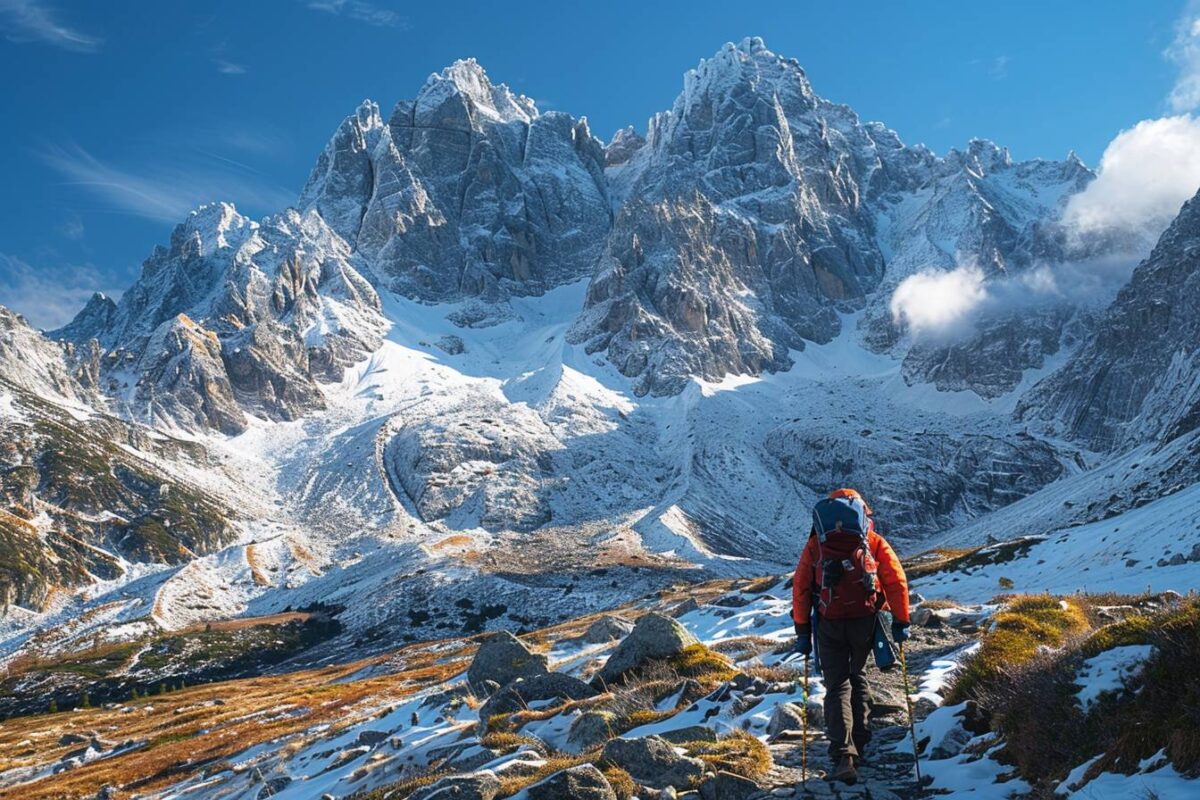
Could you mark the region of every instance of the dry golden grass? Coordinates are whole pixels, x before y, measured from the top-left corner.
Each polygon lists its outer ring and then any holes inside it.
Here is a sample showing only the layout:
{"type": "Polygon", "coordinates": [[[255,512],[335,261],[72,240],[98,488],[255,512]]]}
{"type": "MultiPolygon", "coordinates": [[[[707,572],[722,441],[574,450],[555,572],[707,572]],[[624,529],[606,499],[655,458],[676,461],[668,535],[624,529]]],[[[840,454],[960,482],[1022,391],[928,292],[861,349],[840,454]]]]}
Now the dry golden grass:
{"type": "Polygon", "coordinates": [[[997,613],[978,653],[964,666],[947,698],[947,702],[957,703],[969,698],[978,686],[994,680],[1002,680],[1005,672],[1030,661],[1044,648],[1061,648],[1068,640],[1086,633],[1090,627],[1086,610],[1076,598],[1068,599],[1047,595],[1024,595],[1013,598],[1001,612],[997,613]]]}
{"type": "Polygon", "coordinates": [[[770,769],[773,762],[769,749],[759,740],[750,734],[740,730],[736,730],[713,742],[700,741],[683,744],[688,754],[704,761],[715,771],[722,770],[734,773],[753,780],[761,779],[770,769]]]}
{"type": "Polygon", "coordinates": [[[129,703],[131,714],[117,709],[92,709],[20,718],[0,723],[0,771],[55,763],[76,745],[59,745],[59,737],[67,731],[95,731],[106,738],[147,742],[145,746],[127,753],[87,763],[71,771],[0,791],[0,800],[57,800],[92,798],[104,784],[150,792],[187,777],[207,765],[217,763],[257,743],[301,734],[304,730],[323,722],[344,726],[367,719],[379,706],[411,695],[417,688],[449,679],[465,669],[468,645],[447,651],[416,644],[392,656],[369,659],[335,667],[207,685],[129,703]],[[367,666],[390,659],[398,660],[401,668],[395,674],[344,683],[339,682],[367,666]]]}

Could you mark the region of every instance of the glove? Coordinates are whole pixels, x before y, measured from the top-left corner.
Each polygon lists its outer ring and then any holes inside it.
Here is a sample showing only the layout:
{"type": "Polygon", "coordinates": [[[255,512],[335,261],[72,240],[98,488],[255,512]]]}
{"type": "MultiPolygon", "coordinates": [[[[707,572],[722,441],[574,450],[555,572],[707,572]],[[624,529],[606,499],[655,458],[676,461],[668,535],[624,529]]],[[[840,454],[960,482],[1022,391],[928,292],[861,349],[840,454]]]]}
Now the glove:
{"type": "Polygon", "coordinates": [[[809,624],[794,623],[794,627],[796,636],[796,640],[793,646],[794,651],[804,656],[809,656],[812,651],[812,630],[809,624]]]}
{"type": "Polygon", "coordinates": [[[911,636],[909,631],[910,623],[894,621],[891,626],[892,640],[898,644],[909,640],[911,636]]]}

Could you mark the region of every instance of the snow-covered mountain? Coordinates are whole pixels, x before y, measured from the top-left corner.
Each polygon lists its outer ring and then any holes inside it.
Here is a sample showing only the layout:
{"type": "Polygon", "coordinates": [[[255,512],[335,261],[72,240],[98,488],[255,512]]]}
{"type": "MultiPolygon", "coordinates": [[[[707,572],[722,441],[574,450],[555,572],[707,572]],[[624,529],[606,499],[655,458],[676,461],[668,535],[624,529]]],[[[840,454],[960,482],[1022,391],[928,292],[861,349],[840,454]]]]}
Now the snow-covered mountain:
{"type": "MultiPolygon", "coordinates": [[[[20,651],[32,631],[87,619],[81,630],[145,621],[173,630],[219,616],[278,613],[319,603],[338,605],[347,645],[543,623],[698,575],[754,575],[795,562],[812,502],[834,485],[854,484],[870,496],[884,530],[909,551],[947,537],[969,542],[1054,531],[1147,503],[1144,483],[1187,467],[1153,494],[1169,494],[1196,477],[1184,455],[1188,413],[1154,426],[1147,415],[1184,408],[1193,390],[1194,332],[1185,288],[1171,298],[1162,284],[1192,285],[1192,203],[1108,312],[1082,311],[1061,300],[993,309],[956,337],[923,338],[892,317],[893,291],[914,273],[975,266],[993,286],[1120,250],[1113,238],[1078,243],[1059,221],[1066,201],[1094,178],[1080,160],[1014,162],[1002,147],[979,139],[941,156],[816,94],[800,66],[750,38],[700,63],[669,110],[602,145],[582,119],[540,110],[465,60],[435,75],[387,118],[368,100],[338,126],[293,208],[254,223],[223,202],[195,210],[145,262],[140,279],[115,302],[96,295],[70,324],[46,336],[1,316],[0,381],[27,412],[36,398],[74,440],[153,462],[160,472],[119,515],[125,521],[159,512],[146,498],[171,480],[186,482],[222,519],[219,534],[188,537],[201,501],[176,509],[152,548],[129,545],[107,527],[83,538],[121,562],[121,570],[20,568],[0,580],[10,604],[0,656],[20,651]],[[1173,324],[1155,326],[1167,302],[1173,324]]],[[[43,490],[7,495],[10,511],[24,503],[41,539],[65,530],[43,490]]],[[[9,453],[11,475],[42,458],[31,445],[9,453]]]]}

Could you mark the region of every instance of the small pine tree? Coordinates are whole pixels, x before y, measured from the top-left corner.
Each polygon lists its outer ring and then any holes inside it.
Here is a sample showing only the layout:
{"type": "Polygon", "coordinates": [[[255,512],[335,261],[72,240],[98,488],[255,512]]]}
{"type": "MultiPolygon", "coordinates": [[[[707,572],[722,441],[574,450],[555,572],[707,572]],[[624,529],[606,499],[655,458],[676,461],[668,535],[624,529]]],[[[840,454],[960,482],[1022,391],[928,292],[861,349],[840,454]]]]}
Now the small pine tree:
{"type": "Polygon", "coordinates": [[[179,690],[183,690],[187,688],[187,685],[186,680],[181,680],[179,686],[179,690]]]}
{"type": "Polygon", "coordinates": [[[136,686],[131,689],[130,699],[135,701],[140,698],[140,694],[136,686]]]}
{"type": "Polygon", "coordinates": [[[89,709],[92,707],[89,695],[86,691],[82,693],[80,701],[80,707],[85,709],[89,709]]]}
{"type": "Polygon", "coordinates": [[[56,701],[53,697],[49,702],[48,708],[48,712],[52,714],[57,713],[59,709],[56,701]]]}
{"type": "Polygon", "coordinates": [[[168,691],[167,686],[165,682],[161,682],[158,688],[158,694],[160,695],[164,694],[168,691]]]}

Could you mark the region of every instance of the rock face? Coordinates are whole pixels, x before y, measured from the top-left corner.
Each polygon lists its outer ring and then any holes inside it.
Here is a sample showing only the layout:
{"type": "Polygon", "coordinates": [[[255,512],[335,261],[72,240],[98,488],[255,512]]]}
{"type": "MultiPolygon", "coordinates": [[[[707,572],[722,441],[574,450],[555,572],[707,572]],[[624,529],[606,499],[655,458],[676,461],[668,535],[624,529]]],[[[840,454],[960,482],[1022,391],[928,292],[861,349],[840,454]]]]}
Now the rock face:
{"type": "Polygon", "coordinates": [[[1098,451],[1113,451],[1147,442],[1166,443],[1200,428],[1200,310],[1194,300],[1200,288],[1200,199],[1192,198],[1161,237],[1150,256],[1136,268],[1130,281],[1091,329],[1084,344],[1061,369],[1040,383],[1022,402],[1017,413],[1023,419],[1048,421],[1055,431],[1098,451]]]}
{"type": "Polygon", "coordinates": [[[141,277],[113,309],[93,300],[77,319],[54,335],[80,345],[94,338],[105,351],[101,361],[102,387],[111,397],[132,398],[124,409],[133,419],[191,430],[213,429],[234,434],[246,428],[246,413],[284,421],[325,406],[319,382],[339,380],[345,367],[377,348],[385,325],[376,293],[360,273],[361,263],[317,213],[302,215],[290,210],[259,225],[238,214],[231,205],[221,204],[200,208],[173,232],[170,248],[158,248],[144,264],[141,277]],[[102,328],[94,324],[100,316],[108,321],[102,328]]]}
{"type": "Polygon", "coordinates": [[[542,781],[529,787],[525,791],[529,800],[617,800],[617,796],[603,774],[592,764],[583,764],[557,773],[542,781]]]}
{"type": "Polygon", "coordinates": [[[699,759],[679,755],[671,744],[658,736],[649,736],[635,739],[617,738],[608,742],[603,749],[603,758],[616,764],[627,771],[640,783],[656,788],[671,786],[678,788],[688,788],[705,772],[705,763],[699,759]]]}
{"type": "Polygon", "coordinates": [[[1067,469],[1054,448],[1029,436],[998,432],[994,435],[937,431],[934,422],[921,432],[904,435],[878,434],[866,427],[848,430],[840,426],[831,430],[828,420],[814,422],[796,419],[767,433],[765,449],[777,458],[785,472],[820,495],[830,486],[855,486],[865,493],[888,530],[916,537],[930,531],[944,529],[970,516],[971,508],[1003,506],[1029,494],[1063,476],[1067,469]]]}
{"type": "Polygon", "coordinates": [[[506,630],[489,635],[479,648],[468,670],[468,683],[479,692],[485,681],[493,681],[503,687],[518,679],[533,679],[547,674],[547,657],[542,654],[535,654],[522,642],[506,630]]]}
{"type": "Polygon", "coordinates": [[[663,659],[679,654],[687,647],[699,642],[690,632],[674,619],[652,611],[639,618],[633,630],[620,644],[606,662],[600,674],[603,680],[609,682],[616,681],[626,672],[652,659],[663,659]]]}
{"type": "Polygon", "coordinates": [[[415,99],[398,103],[385,124],[375,103],[365,102],[335,133],[302,193],[300,206],[320,210],[337,232],[373,263],[379,280],[393,291],[430,301],[474,297],[497,301],[511,294],[532,294],[590,274],[610,224],[602,144],[592,136],[585,122],[557,112],[540,113],[531,99],[513,94],[504,84],[493,85],[477,62],[466,59],[430,77],[415,99]]]}
{"type": "MultiPolygon", "coordinates": [[[[802,349],[805,341],[828,342],[841,332],[839,313],[867,307],[863,337],[875,349],[889,349],[900,337],[886,310],[891,288],[916,269],[951,268],[965,259],[980,262],[990,275],[1028,267],[1036,254],[1056,255],[1038,227],[1056,218],[1063,195],[1082,188],[1094,176],[1078,161],[1013,163],[1005,150],[982,140],[940,159],[925,148],[904,146],[895,133],[877,124],[863,124],[850,109],[817,97],[798,63],[770,52],[760,39],[746,39],[721,51],[685,76],[684,89],[671,110],[652,118],[644,146],[629,132],[617,136],[608,148],[614,197],[625,198],[571,339],[592,352],[600,351],[644,393],[674,394],[693,376],[710,379],[788,368],[788,349],[802,349]]],[[[1039,363],[1042,351],[1032,347],[1017,353],[1007,374],[986,376],[978,387],[989,394],[1016,385],[1012,372],[1039,363]]],[[[969,369],[942,376],[976,388],[969,369]]],[[[909,374],[928,379],[917,361],[909,374]]],[[[1057,348],[1057,336],[1050,335],[1049,353],[1057,348]]]]}

